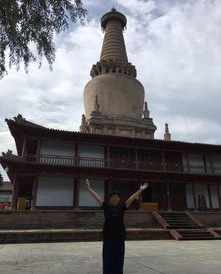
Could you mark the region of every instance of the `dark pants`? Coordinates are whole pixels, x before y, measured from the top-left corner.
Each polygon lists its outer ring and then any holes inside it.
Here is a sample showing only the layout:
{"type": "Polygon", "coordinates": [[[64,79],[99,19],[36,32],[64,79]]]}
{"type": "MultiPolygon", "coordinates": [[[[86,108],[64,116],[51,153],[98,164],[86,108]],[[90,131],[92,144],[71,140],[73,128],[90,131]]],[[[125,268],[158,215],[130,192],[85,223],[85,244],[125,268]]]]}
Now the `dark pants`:
{"type": "Polygon", "coordinates": [[[103,243],[103,274],[123,274],[124,259],[125,249],[125,241],[123,240],[104,240],[103,243]]]}

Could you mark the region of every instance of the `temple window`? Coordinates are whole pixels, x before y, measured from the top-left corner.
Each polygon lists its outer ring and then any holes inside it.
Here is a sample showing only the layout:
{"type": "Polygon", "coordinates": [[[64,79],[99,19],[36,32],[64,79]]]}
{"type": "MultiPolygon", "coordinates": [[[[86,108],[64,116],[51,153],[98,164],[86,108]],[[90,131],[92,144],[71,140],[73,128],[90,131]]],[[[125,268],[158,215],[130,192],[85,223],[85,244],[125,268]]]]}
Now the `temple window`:
{"type": "Polygon", "coordinates": [[[162,156],[160,151],[148,150],[142,150],[138,151],[138,165],[140,169],[153,170],[161,170],[162,168],[162,156]]]}
{"type": "Polygon", "coordinates": [[[111,167],[121,168],[135,168],[135,152],[133,149],[129,149],[118,147],[114,147],[110,148],[110,163],[111,167]]]}
{"type": "Polygon", "coordinates": [[[50,141],[46,140],[41,142],[40,153],[40,162],[43,163],[48,163],[54,165],[58,165],[56,164],[63,165],[73,165],[75,151],[74,147],[74,143],[70,142],[54,141],[50,141]]]}
{"type": "Polygon", "coordinates": [[[214,152],[213,154],[212,152],[211,158],[214,171],[216,174],[221,174],[221,153],[218,153],[214,152]]]}
{"type": "Polygon", "coordinates": [[[99,146],[86,144],[80,144],[79,147],[79,154],[80,160],[79,162],[80,166],[91,167],[103,167],[104,165],[104,148],[103,146],[99,146]]]}
{"type": "Polygon", "coordinates": [[[182,164],[182,154],[178,152],[174,152],[170,151],[172,152],[165,152],[166,169],[169,171],[180,171],[180,173],[183,169],[182,164]]]}
{"type": "Polygon", "coordinates": [[[183,157],[184,171],[186,171],[192,173],[205,173],[205,169],[204,164],[203,154],[199,153],[189,153],[189,154],[183,157]]]}

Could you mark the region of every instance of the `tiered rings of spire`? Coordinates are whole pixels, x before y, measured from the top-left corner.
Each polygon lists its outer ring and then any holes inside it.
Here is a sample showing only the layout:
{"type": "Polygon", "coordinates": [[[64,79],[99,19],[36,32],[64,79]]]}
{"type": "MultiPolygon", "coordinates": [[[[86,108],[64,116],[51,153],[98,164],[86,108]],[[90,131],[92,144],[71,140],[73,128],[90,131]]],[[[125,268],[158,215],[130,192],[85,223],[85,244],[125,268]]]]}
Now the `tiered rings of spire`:
{"type": "Polygon", "coordinates": [[[101,74],[110,73],[120,73],[136,78],[137,75],[135,66],[128,62],[127,53],[122,30],[126,27],[127,21],[126,17],[122,14],[118,12],[113,8],[112,11],[105,14],[101,19],[101,24],[102,28],[105,32],[105,35],[101,53],[100,60],[96,65],[93,65],[91,72],[91,76],[93,77],[97,76],[101,74]]]}

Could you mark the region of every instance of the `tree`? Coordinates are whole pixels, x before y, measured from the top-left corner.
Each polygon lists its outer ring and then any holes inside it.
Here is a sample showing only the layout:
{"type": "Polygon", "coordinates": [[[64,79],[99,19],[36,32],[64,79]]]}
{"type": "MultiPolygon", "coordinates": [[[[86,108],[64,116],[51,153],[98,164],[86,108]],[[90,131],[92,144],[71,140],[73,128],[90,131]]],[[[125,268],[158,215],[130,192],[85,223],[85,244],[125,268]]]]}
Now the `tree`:
{"type": "Polygon", "coordinates": [[[4,76],[7,72],[6,58],[10,67],[15,65],[18,70],[22,62],[27,72],[29,62],[38,62],[41,66],[42,57],[45,57],[51,67],[55,59],[55,50],[54,39],[55,35],[67,29],[73,21],[75,23],[78,20],[83,21],[86,15],[86,11],[81,0],[0,0],[0,78],[4,76]]]}
{"type": "Polygon", "coordinates": [[[3,184],[3,177],[0,172],[0,185],[3,184]]]}

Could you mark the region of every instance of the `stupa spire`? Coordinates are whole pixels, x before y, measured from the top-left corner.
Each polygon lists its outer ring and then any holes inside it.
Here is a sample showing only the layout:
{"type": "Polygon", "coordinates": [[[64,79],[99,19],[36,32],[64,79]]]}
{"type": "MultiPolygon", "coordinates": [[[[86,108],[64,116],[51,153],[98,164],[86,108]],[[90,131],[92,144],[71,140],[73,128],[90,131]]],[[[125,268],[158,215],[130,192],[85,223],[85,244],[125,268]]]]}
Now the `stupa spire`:
{"type": "Polygon", "coordinates": [[[126,26],[127,22],[127,20],[125,16],[114,8],[109,12],[107,13],[101,18],[101,24],[102,28],[105,32],[105,34],[102,48],[100,60],[109,62],[110,61],[121,64],[127,64],[128,62],[127,54],[126,49],[125,43],[123,35],[123,31],[126,26]]]}
{"type": "Polygon", "coordinates": [[[92,78],[104,74],[114,73],[123,74],[131,77],[136,78],[137,74],[135,66],[128,62],[128,60],[126,48],[123,33],[124,28],[126,27],[127,21],[126,16],[119,12],[114,8],[111,11],[104,14],[101,20],[101,26],[105,33],[101,52],[100,59],[96,64],[92,66],[91,73],[92,78]]]}
{"type": "MultiPolygon", "coordinates": [[[[104,32],[104,39],[102,47],[100,59],[97,63],[93,65],[90,74],[92,78],[85,87],[84,92],[85,117],[82,121],[82,125],[86,124],[89,132],[99,134],[107,134],[123,136],[131,136],[149,139],[153,139],[156,128],[152,120],[146,102],[144,107],[144,96],[145,92],[142,83],[136,79],[137,76],[136,67],[128,61],[123,32],[127,24],[126,16],[114,9],[103,15],[101,19],[101,26],[104,32]]],[[[81,130],[84,130],[84,125],[81,130]]]]}

